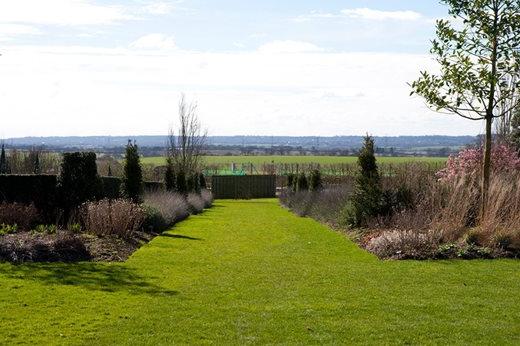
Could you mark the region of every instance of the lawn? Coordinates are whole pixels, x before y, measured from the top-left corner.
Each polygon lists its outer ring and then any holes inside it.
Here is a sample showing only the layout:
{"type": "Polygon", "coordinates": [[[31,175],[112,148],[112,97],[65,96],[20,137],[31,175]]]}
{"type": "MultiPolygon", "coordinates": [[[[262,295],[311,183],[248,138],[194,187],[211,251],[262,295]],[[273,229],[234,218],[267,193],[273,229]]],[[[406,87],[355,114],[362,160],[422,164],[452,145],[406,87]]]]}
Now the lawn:
{"type": "Polygon", "coordinates": [[[0,344],[72,344],[111,345],[115,344],[154,345],[215,343],[220,344],[322,344],[520,344],[520,262],[515,260],[477,261],[401,262],[381,261],[359,248],[345,237],[312,220],[300,218],[281,208],[276,200],[218,201],[213,209],[185,221],[139,250],[124,264],[83,263],[71,265],[66,264],[0,265],[0,344]]]}
{"type": "MultiPolygon", "coordinates": [[[[357,157],[351,156],[347,156],[343,157],[339,156],[205,156],[203,161],[207,164],[232,164],[230,163],[243,164],[252,163],[256,165],[260,165],[266,163],[282,163],[289,164],[293,163],[304,164],[309,163],[330,164],[335,164],[348,163],[352,164],[357,162],[357,157]]],[[[398,163],[413,162],[442,163],[446,161],[446,158],[426,157],[378,157],[378,163],[398,163]]],[[[158,165],[164,165],[165,159],[162,157],[147,157],[142,159],[143,163],[158,165]]]]}

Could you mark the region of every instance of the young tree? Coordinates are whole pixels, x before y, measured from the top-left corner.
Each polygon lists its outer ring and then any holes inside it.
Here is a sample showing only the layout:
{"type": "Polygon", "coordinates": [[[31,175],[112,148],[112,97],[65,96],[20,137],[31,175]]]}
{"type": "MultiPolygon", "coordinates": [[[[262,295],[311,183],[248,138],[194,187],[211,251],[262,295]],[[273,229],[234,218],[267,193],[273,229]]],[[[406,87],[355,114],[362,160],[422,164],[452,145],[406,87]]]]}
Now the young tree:
{"type": "Polygon", "coordinates": [[[347,209],[347,222],[350,227],[358,227],[363,226],[365,222],[372,217],[379,215],[381,211],[382,191],[378,169],[375,154],[375,146],[373,138],[368,135],[364,139],[364,144],[359,154],[358,161],[359,171],[356,179],[355,190],[347,209]]]}
{"type": "Polygon", "coordinates": [[[129,140],[126,149],[124,169],[123,184],[123,191],[125,196],[129,198],[136,203],[140,202],[143,186],[143,179],[142,168],[140,163],[140,159],[138,151],[138,147],[136,143],[129,140]]]}
{"type": "Polygon", "coordinates": [[[184,95],[181,95],[178,109],[179,123],[178,130],[170,129],[167,152],[167,157],[170,161],[173,167],[175,172],[182,172],[187,176],[201,171],[201,158],[206,139],[206,133],[202,129],[200,121],[197,114],[197,103],[188,103],[184,95]]]}
{"type": "Polygon", "coordinates": [[[441,69],[440,75],[434,75],[427,72],[421,72],[421,77],[412,84],[413,92],[423,97],[428,105],[438,111],[446,111],[470,120],[479,121],[484,120],[486,128],[481,198],[481,213],[485,212],[489,189],[491,165],[492,125],[494,119],[503,117],[509,111],[517,106],[518,100],[507,109],[499,107],[506,100],[511,100],[520,86],[520,15],[520,2],[516,0],[440,0],[449,6],[449,14],[461,24],[461,28],[447,20],[437,20],[437,39],[433,41],[433,47],[431,51],[436,57],[441,69]]]}

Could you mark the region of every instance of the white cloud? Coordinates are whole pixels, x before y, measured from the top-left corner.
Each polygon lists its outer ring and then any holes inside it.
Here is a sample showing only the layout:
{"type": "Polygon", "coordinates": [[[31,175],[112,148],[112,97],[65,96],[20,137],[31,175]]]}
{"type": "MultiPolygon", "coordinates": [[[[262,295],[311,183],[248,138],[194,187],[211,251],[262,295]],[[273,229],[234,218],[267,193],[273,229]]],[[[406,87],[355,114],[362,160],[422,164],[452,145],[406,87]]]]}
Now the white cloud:
{"type": "Polygon", "coordinates": [[[0,1],[0,23],[19,23],[45,25],[76,26],[85,25],[103,25],[112,24],[126,20],[137,19],[133,15],[128,12],[123,6],[109,6],[97,5],[87,0],[12,0],[12,1],[0,1]]]}
{"type": "Polygon", "coordinates": [[[0,23],[0,41],[7,41],[11,40],[15,37],[21,35],[40,35],[41,31],[37,28],[28,25],[14,24],[4,24],[0,23]]]}
{"type": "Polygon", "coordinates": [[[462,120],[455,116],[444,117],[429,111],[420,99],[408,97],[410,90],[406,83],[415,79],[421,69],[435,69],[435,64],[428,56],[408,54],[341,53],[319,53],[264,54],[259,52],[211,53],[171,51],[166,54],[151,54],[131,49],[103,49],[84,47],[12,47],[0,59],[0,113],[5,115],[0,132],[0,137],[36,135],[75,135],[104,134],[109,135],[164,134],[175,117],[177,97],[183,91],[199,101],[201,118],[212,134],[321,135],[363,134],[369,131],[375,135],[422,134],[471,134],[480,131],[480,124],[462,120]]]}
{"type": "Polygon", "coordinates": [[[259,47],[258,51],[262,53],[272,54],[281,53],[302,53],[318,52],[322,52],[325,50],[311,43],[307,42],[286,40],[285,41],[277,40],[265,44],[259,47]]]}
{"type": "Polygon", "coordinates": [[[130,44],[131,48],[139,49],[156,50],[172,50],[177,48],[174,37],[158,33],[152,33],[154,34],[149,34],[142,37],[130,44]]]}
{"type": "Polygon", "coordinates": [[[387,20],[402,21],[418,21],[426,18],[420,13],[411,10],[401,11],[388,11],[376,10],[368,8],[355,8],[351,9],[344,9],[339,12],[341,13],[329,13],[314,11],[309,14],[298,16],[292,20],[296,22],[305,22],[313,20],[344,19],[348,18],[355,19],[381,21],[387,20]]]}
{"type": "Polygon", "coordinates": [[[143,8],[144,12],[155,15],[166,15],[172,13],[175,8],[174,4],[170,2],[156,2],[147,5],[143,8]]]}
{"type": "Polygon", "coordinates": [[[340,12],[347,17],[356,18],[368,20],[379,20],[377,21],[385,20],[408,21],[416,21],[422,19],[423,17],[420,13],[413,11],[385,11],[375,10],[368,8],[358,8],[354,9],[345,9],[340,12]]]}

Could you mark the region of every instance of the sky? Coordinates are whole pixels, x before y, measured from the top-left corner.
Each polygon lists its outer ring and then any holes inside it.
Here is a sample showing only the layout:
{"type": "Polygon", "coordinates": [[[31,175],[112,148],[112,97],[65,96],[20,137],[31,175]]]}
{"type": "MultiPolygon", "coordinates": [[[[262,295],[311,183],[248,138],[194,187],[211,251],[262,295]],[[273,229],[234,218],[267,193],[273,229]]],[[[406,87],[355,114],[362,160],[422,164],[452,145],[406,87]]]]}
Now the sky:
{"type": "Polygon", "coordinates": [[[177,120],[177,103],[183,92],[190,101],[197,103],[199,117],[210,135],[265,135],[328,136],[372,134],[380,136],[413,135],[472,135],[482,132],[482,124],[430,111],[420,97],[411,97],[409,83],[418,77],[421,70],[437,71],[436,63],[429,54],[430,42],[435,33],[435,19],[447,17],[447,9],[436,0],[248,0],[1,0],[0,8],[0,137],[98,135],[164,135],[177,120]]]}

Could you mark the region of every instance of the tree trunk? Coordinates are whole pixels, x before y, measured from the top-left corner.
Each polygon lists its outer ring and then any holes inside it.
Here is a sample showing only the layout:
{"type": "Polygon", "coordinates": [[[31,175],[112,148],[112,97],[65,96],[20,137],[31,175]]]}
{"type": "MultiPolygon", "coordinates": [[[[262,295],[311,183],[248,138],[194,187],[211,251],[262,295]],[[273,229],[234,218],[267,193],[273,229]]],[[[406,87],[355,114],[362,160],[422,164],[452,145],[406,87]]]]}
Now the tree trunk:
{"type": "Polygon", "coordinates": [[[493,117],[489,115],[486,118],[486,125],[485,144],[484,151],[483,168],[481,204],[481,217],[484,217],[486,211],[489,193],[490,180],[491,170],[491,159],[492,137],[492,123],[493,117]]]}

